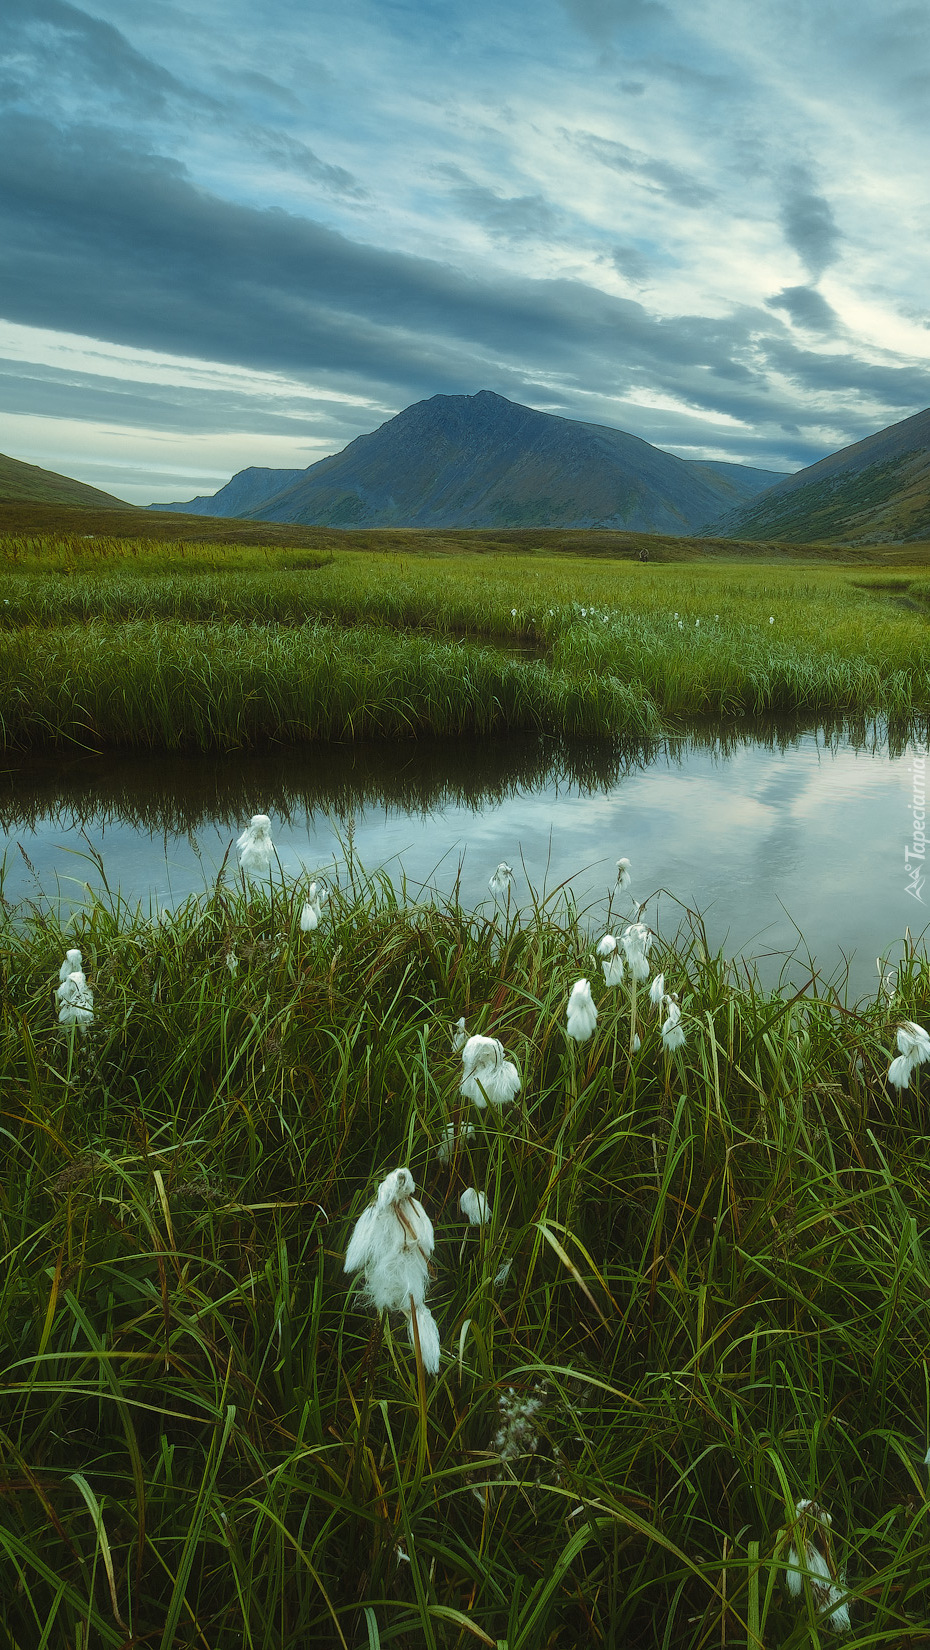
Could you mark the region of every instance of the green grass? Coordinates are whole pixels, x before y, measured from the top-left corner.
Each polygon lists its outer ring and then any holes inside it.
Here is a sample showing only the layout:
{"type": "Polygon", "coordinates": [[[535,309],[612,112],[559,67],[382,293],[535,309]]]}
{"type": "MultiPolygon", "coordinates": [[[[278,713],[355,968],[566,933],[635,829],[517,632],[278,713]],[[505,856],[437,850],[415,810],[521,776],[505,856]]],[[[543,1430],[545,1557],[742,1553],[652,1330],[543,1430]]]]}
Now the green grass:
{"type": "Polygon", "coordinates": [[[915,567],[895,577],[838,567],[689,563],[680,565],[514,556],[325,555],[265,548],[136,544],[132,556],[115,541],[96,541],[85,551],[71,541],[47,544],[38,559],[20,545],[0,575],[0,737],[6,750],[61,744],[207,750],[296,741],[503,732],[628,738],[677,728],[692,719],[779,715],[883,717],[918,729],[930,710],[926,575],[915,567]]]}
{"type": "Polygon", "coordinates": [[[5,914],[0,932],[2,1124],[8,1166],[0,1199],[5,1266],[0,1277],[0,1533],[9,1577],[0,1599],[3,1646],[159,1646],[296,1650],[315,1644],[544,1648],[835,1643],[783,1586],[785,1532],[797,1499],[813,1495],[832,1512],[834,1549],[852,1592],[853,1645],[921,1643],[930,1617],[927,1330],[930,1145],[925,1094],[885,1086],[896,1024],[930,1011],[928,960],[909,956],[888,997],[849,1010],[828,990],[785,1000],[735,976],[694,937],[653,953],[682,1002],[689,1040],[670,1061],[642,991],[634,1007],[643,1049],[631,1055],[632,997],[604,989],[583,924],[558,899],[518,917],[407,903],[402,890],[351,867],[316,935],[299,934],[300,889],[246,893],[230,879],[154,926],[114,898],[88,907],[66,936],[44,907],[5,914]],[[341,1270],[350,1227],[385,1171],[408,1162],[438,1235],[431,1302],[444,1346],[439,1378],[422,1381],[402,1326],[376,1323],[341,1270]],[[519,1104],[493,1116],[463,1104],[447,1026],[462,1014],[470,1030],[500,1036],[523,1074],[519,1104]],[[66,945],[80,943],[96,999],[97,1023],[85,1038],[58,1029],[48,998],[66,945]],[[537,1448],[503,1461],[494,1443],[508,1395],[538,1401],[537,1448]],[[590,1043],[566,1040],[564,1003],[577,976],[591,977],[601,1016],[590,1043]],[[465,1185],[488,1191],[491,1225],[473,1232],[457,1214],[465,1185]],[[434,1149],[452,1119],[477,1129],[446,1167],[434,1149]]]}

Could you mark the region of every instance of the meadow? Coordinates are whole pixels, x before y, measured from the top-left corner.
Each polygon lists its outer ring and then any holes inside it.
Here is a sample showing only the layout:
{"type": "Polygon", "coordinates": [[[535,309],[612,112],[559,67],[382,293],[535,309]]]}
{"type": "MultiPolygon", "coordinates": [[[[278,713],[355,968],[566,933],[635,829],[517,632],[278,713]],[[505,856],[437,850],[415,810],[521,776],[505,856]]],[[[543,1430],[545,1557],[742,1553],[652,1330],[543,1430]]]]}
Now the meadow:
{"type": "Polygon", "coordinates": [[[827,563],[652,562],[538,554],[419,553],[309,550],[7,535],[0,545],[0,740],[8,751],[58,744],[208,750],[294,742],[517,732],[582,737],[642,737],[699,718],[730,719],[763,715],[874,716],[919,729],[930,710],[927,640],[930,576],[918,566],[895,570],[827,563]]]}
{"type": "MultiPolygon", "coordinates": [[[[681,1007],[684,1047],[667,1052],[647,983],[606,984],[589,919],[565,887],[517,913],[505,895],[472,912],[451,897],[424,903],[354,862],[351,847],[315,932],[302,931],[303,885],[245,883],[233,867],[170,915],[131,909],[116,889],[84,906],[65,929],[51,900],[0,904],[0,1126],[3,1130],[0,1435],[0,1649],[308,1650],[310,1646],[541,1650],[923,1644],[930,1620],[927,1074],[889,1086],[898,1026],[930,1019],[930,964],[911,946],[872,1000],[853,1006],[817,977],[800,993],[763,990],[750,965],[710,954],[700,925],[650,954],[681,1007]],[[443,1348],[437,1376],[427,1374],[399,1316],[375,1313],[343,1266],[353,1224],[394,1167],[408,1165],[437,1236],[430,1301],[443,1348]],[[521,1080],[512,1104],[480,1108],[464,1096],[452,1031],[461,1016],[469,1031],[500,1039],[521,1080]],[[66,948],[77,945],[94,998],[91,1026],[60,1026],[53,994],[66,948]],[[577,979],[589,978],[599,1013],[592,1037],[568,1036],[565,1004],[577,979]],[[785,1574],[812,1538],[830,1583],[785,1574]],[[468,1186],[488,1196],[491,1218],[474,1227],[459,1212],[468,1186]]],[[[610,739],[578,762],[701,717],[717,732],[774,712],[877,722],[897,739],[927,730],[927,567],[830,560],[637,560],[535,546],[404,543],[336,552],[307,533],[300,545],[9,533],[0,543],[0,713],[5,750],[229,750],[308,741],[510,732],[610,739]]],[[[618,889],[615,932],[633,911],[618,889]]]]}
{"type": "Polygon", "coordinates": [[[8,1574],[0,1603],[0,1642],[16,1649],[142,1645],[297,1650],[313,1645],[435,1647],[806,1646],[838,1642],[834,1609],[849,1609],[848,1646],[924,1643],[930,1618],[927,1327],[929,1158],[924,1077],[902,1091],[886,1082],[898,1024],[929,1017],[928,960],[910,953],[874,1000],[850,1011],[827,993],[782,999],[707,953],[700,927],[676,951],[656,940],[649,963],[680,998],[685,1046],[666,1053],[646,984],[608,987],[568,889],[519,914],[503,897],[472,913],[455,902],[419,904],[351,862],[313,934],[300,931],[303,888],[226,876],[172,915],[153,920],[113,898],[89,904],[66,933],[43,903],[4,916],[0,936],[4,1140],[0,1533],[8,1574]],[[425,1374],[399,1318],[376,1315],[342,1267],[351,1228],[385,1174],[407,1164],[437,1235],[430,1300],[443,1348],[438,1376],[425,1374]],[[469,1031],[500,1038],[522,1081],[514,1103],[481,1109],[463,1097],[451,1029],[462,1015],[469,1031]],[[784,1580],[802,1499],[829,1511],[830,1604],[807,1582],[793,1598],[784,1580]],[[58,1025],[51,996],[66,946],[80,945],[95,1012],[88,1030],[58,1025]],[[590,978],[600,1017],[588,1041],[566,1036],[567,994],[578,977],[590,978]],[[490,1220],[472,1227],[458,1211],[468,1185],[490,1198],[490,1220]]]}

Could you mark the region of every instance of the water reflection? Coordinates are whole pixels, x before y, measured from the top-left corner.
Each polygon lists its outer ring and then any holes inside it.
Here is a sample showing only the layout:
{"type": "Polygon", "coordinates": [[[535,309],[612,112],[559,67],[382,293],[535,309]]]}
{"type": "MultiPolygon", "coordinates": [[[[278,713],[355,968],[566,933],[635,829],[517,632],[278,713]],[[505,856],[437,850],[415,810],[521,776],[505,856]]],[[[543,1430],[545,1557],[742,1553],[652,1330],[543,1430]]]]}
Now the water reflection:
{"type": "MultiPolygon", "coordinates": [[[[0,830],[10,835],[48,825],[70,831],[94,820],[99,829],[118,824],[142,832],[172,836],[192,835],[209,824],[231,829],[261,810],[289,824],[320,813],[345,820],[374,807],[425,815],[452,808],[486,809],[522,794],[607,793],[628,777],[660,762],[679,765],[700,749],[725,762],[746,746],[785,753],[811,737],[826,751],[847,747],[871,752],[889,748],[888,728],[877,723],[808,725],[775,720],[728,727],[690,727],[678,737],[566,742],[542,736],[475,741],[470,739],[309,746],[229,755],[199,755],[108,751],[90,756],[55,753],[16,761],[7,756],[0,768],[0,830]]],[[[899,755],[904,743],[891,741],[890,754],[899,755]]]]}
{"type": "Polygon", "coordinates": [[[364,867],[446,890],[460,877],[461,898],[469,906],[489,900],[488,877],[501,859],[515,866],[517,903],[567,882],[594,924],[604,919],[618,856],[633,860],[634,894],[649,901],[647,919],[671,936],[685,907],[704,913],[710,943],[765,960],[762,971],[772,980],[801,935],[828,975],[850,958],[853,995],[874,989],[876,955],[898,949],[906,927],[922,933],[925,905],[908,893],[903,850],[911,843],[913,779],[909,747],[880,727],[772,725],[691,730],[680,738],[628,744],[567,744],[541,739],[314,747],[232,757],[101,756],[8,765],[0,777],[0,823],[6,839],[5,897],[79,901],[101,884],[90,854],[100,854],[108,886],[133,903],[171,906],[212,879],[234,837],[254,811],[268,812],[284,873],[335,873],[349,841],[364,867]]]}

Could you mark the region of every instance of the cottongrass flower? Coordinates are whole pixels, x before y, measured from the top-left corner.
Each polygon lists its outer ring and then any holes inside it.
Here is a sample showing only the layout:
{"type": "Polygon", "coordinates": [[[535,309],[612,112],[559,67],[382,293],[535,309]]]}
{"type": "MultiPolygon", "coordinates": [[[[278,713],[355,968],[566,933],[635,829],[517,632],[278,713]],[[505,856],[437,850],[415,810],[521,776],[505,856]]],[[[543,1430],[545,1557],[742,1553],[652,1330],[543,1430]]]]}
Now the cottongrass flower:
{"type": "Polygon", "coordinates": [[[914,1022],[906,1021],[898,1028],[897,1035],[898,1057],[892,1060],[888,1073],[888,1080],[898,1089],[907,1089],[914,1069],[920,1064],[930,1059],[930,1033],[914,1022]]]}
{"type": "Polygon", "coordinates": [[[634,979],[643,983],[649,976],[648,954],[651,947],[653,937],[651,932],[645,924],[638,922],[627,926],[621,939],[626,957],[627,964],[634,979]]]}
{"type": "Polygon", "coordinates": [[[464,1048],[468,1039],[468,1035],[464,1017],[460,1017],[458,1021],[451,1027],[452,1046],[453,1052],[458,1053],[464,1048]]]}
{"type": "Polygon", "coordinates": [[[231,976],[235,978],[239,965],[239,960],[234,950],[230,948],[226,955],[225,961],[228,970],[231,976]]]}
{"type": "Polygon", "coordinates": [[[59,1003],[58,1018],[61,1025],[75,1024],[85,1031],[94,1022],[93,1001],[93,993],[82,970],[76,969],[69,973],[61,982],[54,992],[59,1003]]]}
{"type": "Polygon", "coordinates": [[[601,964],[606,985],[611,988],[618,986],[623,983],[624,973],[624,964],[623,957],[618,950],[616,938],[610,934],[605,934],[599,942],[596,948],[596,955],[602,960],[601,964]]]}
{"type": "Polygon", "coordinates": [[[831,1516],[812,1500],[800,1500],[795,1506],[795,1517],[800,1528],[800,1538],[796,1535],[789,1552],[785,1580],[790,1595],[797,1600],[801,1597],[805,1578],[809,1582],[815,1605],[819,1611],[830,1605],[835,1605],[824,1621],[835,1632],[849,1632],[851,1624],[848,1605],[838,1603],[845,1591],[845,1577],[836,1574],[829,1556],[829,1530],[832,1523],[831,1516]],[[815,1531],[822,1540],[827,1550],[823,1552],[812,1538],[815,1531]],[[799,1557],[798,1547],[803,1548],[803,1557],[799,1557]]]}
{"type": "Polygon", "coordinates": [[[418,1336],[423,1365],[426,1373],[438,1374],[440,1347],[438,1329],[424,1301],[429,1282],[429,1264],[434,1246],[433,1227],[421,1203],[414,1196],[415,1184],[409,1169],[401,1167],[389,1173],[379,1186],[375,1201],[364,1210],[354,1227],[346,1254],[344,1269],[347,1273],[363,1270],[365,1295],[377,1311],[398,1311],[405,1315],[411,1344],[415,1345],[418,1336]]]}
{"type": "Polygon", "coordinates": [[[681,1019],[681,1011],[679,1006],[671,996],[664,996],[663,1001],[666,1016],[662,1024],[661,1033],[663,1045],[667,1052],[671,1053],[682,1047],[686,1040],[686,1034],[680,1023],[681,1019]]]}
{"type": "Polygon", "coordinates": [[[436,1155],[440,1164],[446,1165],[453,1159],[458,1145],[466,1143],[474,1138],[475,1132],[474,1126],[470,1123],[463,1123],[457,1130],[454,1123],[449,1123],[444,1128],[437,1148],[436,1155]]]}
{"type": "Polygon", "coordinates": [[[83,971],[83,962],[81,950],[74,948],[68,950],[59,971],[59,983],[64,983],[72,973],[83,971]]]}
{"type": "Polygon", "coordinates": [[[567,1035],[579,1042],[586,1040],[593,1034],[596,1026],[598,1011],[592,999],[590,984],[587,979],[582,978],[575,982],[570,993],[567,1006],[567,1035]]]}
{"type": "Polygon", "coordinates": [[[302,932],[313,932],[318,928],[322,920],[322,906],[328,897],[328,893],[325,887],[314,881],[309,885],[300,918],[300,928],[302,932]]]}
{"type": "Polygon", "coordinates": [[[512,1387],[498,1396],[500,1426],[490,1446],[502,1462],[512,1463],[535,1454],[538,1448],[538,1435],[535,1418],[545,1406],[546,1390],[544,1385],[536,1384],[530,1396],[522,1397],[512,1387]]]}
{"type": "Polygon", "coordinates": [[[621,858],[617,860],[618,876],[618,886],[621,891],[625,890],[631,886],[631,861],[627,858],[621,858]]]}
{"type": "Polygon", "coordinates": [[[487,1195],[472,1187],[467,1187],[461,1195],[459,1202],[460,1211],[467,1217],[471,1225],[478,1226],[486,1224],[490,1218],[491,1208],[487,1195]]]}
{"type": "Polygon", "coordinates": [[[661,1003],[665,995],[665,981],[664,974],[659,974],[654,978],[650,987],[649,998],[652,1005],[658,1007],[661,1003]]]}
{"type": "Polygon", "coordinates": [[[509,1103],[519,1091],[521,1083],[516,1066],[506,1058],[502,1044],[497,1039],[476,1035],[467,1039],[462,1050],[463,1072],[460,1090],[463,1096],[472,1100],[482,1110],[489,1101],[497,1107],[509,1103]]]}
{"type": "Polygon", "coordinates": [[[489,880],[489,888],[495,896],[507,893],[511,885],[513,877],[513,869],[505,862],[500,862],[489,880]]]}
{"type": "Polygon", "coordinates": [[[250,823],[237,840],[240,865],[243,872],[250,876],[261,876],[269,871],[274,857],[274,848],[270,833],[271,820],[267,815],[257,814],[251,818],[250,823]]]}

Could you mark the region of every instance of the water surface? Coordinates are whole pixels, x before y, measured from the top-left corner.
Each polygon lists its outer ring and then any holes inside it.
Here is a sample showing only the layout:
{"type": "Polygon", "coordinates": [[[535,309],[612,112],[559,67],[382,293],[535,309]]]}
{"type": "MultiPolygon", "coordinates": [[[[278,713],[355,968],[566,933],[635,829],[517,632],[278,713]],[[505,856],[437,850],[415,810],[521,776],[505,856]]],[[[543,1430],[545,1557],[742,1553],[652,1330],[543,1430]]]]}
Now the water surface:
{"type": "MultiPolygon", "coordinates": [[[[101,756],[13,763],[0,774],[0,827],[5,845],[5,897],[79,903],[104,882],[143,909],[173,907],[214,879],[234,839],[253,812],[269,812],[283,874],[336,876],[351,851],[369,872],[384,867],[396,882],[405,875],[409,893],[459,886],[464,905],[489,902],[488,877],[501,859],[514,867],[513,901],[521,906],[566,884],[594,927],[604,921],[620,855],[633,862],[633,893],[647,903],[646,919],[671,938],[689,909],[702,915],[711,945],[756,958],[765,979],[774,981],[787,955],[812,953],[823,976],[835,976],[848,966],[852,996],[873,991],[877,955],[900,956],[905,929],[921,935],[930,909],[930,890],[908,881],[904,849],[912,849],[916,745],[892,749],[883,735],[781,727],[722,734],[704,732],[625,749],[530,740],[456,741],[311,748],[237,757],[101,756]]],[[[613,915],[630,913],[628,904],[614,898],[613,915]]],[[[796,961],[789,977],[799,983],[806,970],[796,961]]],[[[234,850],[225,874],[235,875],[234,850]]]]}

